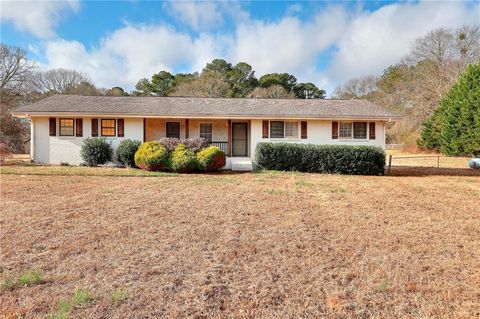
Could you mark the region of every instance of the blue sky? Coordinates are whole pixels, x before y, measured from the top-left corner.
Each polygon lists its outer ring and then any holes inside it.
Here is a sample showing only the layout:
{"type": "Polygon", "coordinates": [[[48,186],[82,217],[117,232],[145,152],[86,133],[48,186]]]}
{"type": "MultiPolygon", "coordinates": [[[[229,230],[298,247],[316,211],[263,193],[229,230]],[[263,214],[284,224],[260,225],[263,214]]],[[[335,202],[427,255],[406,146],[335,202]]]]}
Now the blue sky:
{"type": "Polygon", "coordinates": [[[74,68],[86,73],[100,87],[122,86],[130,91],[138,80],[164,69],[173,72],[200,71],[204,64],[219,56],[234,63],[244,61],[252,64],[258,76],[271,72],[290,72],[301,81],[311,81],[331,93],[336,86],[353,77],[380,73],[387,66],[398,61],[406,55],[415,39],[438,27],[456,28],[464,24],[480,24],[480,6],[478,2],[442,1],[389,2],[385,1],[341,2],[239,1],[209,2],[103,1],[14,1],[1,1],[1,42],[23,47],[41,69],[58,68],[74,68]]]}

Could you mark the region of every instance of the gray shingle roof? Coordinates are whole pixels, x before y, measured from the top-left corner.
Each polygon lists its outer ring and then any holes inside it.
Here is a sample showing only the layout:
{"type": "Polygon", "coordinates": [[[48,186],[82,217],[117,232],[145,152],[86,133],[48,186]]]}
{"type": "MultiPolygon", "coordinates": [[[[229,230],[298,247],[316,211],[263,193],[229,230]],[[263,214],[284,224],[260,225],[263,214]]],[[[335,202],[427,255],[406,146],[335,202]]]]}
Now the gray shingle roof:
{"type": "Polygon", "coordinates": [[[116,97],[94,96],[54,95],[32,104],[19,107],[15,110],[14,115],[59,114],[87,114],[133,116],[157,116],[228,117],[263,118],[274,117],[297,118],[373,118],[398,119],[399,115],[370,102],[364,100],[298,99],[251,99],[229,98],[198,98],[176,97],[116,97]]]}

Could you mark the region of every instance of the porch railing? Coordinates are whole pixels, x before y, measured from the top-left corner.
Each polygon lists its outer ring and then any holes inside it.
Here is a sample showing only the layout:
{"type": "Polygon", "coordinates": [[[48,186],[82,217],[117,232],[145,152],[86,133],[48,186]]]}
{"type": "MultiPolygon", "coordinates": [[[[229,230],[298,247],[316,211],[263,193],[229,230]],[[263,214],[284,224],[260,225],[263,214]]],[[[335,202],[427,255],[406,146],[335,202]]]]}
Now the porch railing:
{"type": "Polygon", "coordinates": [[[211,141],[210,144],[210,145],[218,147],[228,155],[228,142],[211,141]]]}

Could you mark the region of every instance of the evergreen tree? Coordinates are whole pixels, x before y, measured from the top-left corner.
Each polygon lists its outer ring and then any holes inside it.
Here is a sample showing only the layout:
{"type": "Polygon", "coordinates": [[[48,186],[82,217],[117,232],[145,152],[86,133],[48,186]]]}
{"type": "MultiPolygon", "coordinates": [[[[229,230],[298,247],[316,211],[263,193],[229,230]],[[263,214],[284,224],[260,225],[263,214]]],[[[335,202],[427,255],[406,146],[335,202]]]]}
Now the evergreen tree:
{"type": "Polygon", "coordinates": [[[441,102],[439,109],[433,114],[432,118],[425,122],[421,133],[421,137],[418,142],[420,146],[441,151],[441,153],[448,155],[465,155],[480,154],[480,64],[471,64],[466,69],[441,102]]]}
{"type": "Polygon", "coordinates": [[[456,84],[450,90],[445,98],[442,102],[442,107],[444,104],[445,110],[440,139],[441,148],[440,149],[443,154],[452,155],[468,155],[480,153],[480,64],[471,64],[461,76],[456,84]]]}

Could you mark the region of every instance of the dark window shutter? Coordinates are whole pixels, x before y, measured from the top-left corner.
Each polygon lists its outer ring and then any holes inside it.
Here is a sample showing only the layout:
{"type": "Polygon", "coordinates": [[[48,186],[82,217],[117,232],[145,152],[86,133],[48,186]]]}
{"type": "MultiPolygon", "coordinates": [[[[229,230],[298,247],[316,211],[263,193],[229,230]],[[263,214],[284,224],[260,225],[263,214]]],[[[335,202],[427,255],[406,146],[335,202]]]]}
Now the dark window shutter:
{"type": "Polygon", "coordinates": [[[307,139],[307,121],[301,121],[301,138],[303,139],[307,139]]]}
{"type": "Polygon", "coordinates": [[[269,125],[268,121],[263,121],[262,124],[263,131],[262,136],[262,138],[268,138],[269,136],[269,125]]]}
{"type": "Polygon", "coordinates": [[[338,123],[337,121],[333,121],[332,124],[332,139],[338,139],[338,123]]]}
{"type": "Polygon", "coordinates": [[[83,135],[83,120],[81,119],[76,119],[76,136],[78,137],[82,137],[83,135]]]}
{"type": "Polygon", "coordinates": [[[375,134],[376,128],[375,122],[370,122],[369,125],[369,139],[374,139],[376,138],[375,134]]]}
{"type": "Polygon", "coordinates": [[[56,118],[49,118],[49,136],[56,136],[56,118]]]}
{"type": "Polygon", "coordinates": [[[117,122],[117,136],[120,137],[124,137],[124,119],[118,119],[117,122]]]}
{"type": "Polygon", "coordinates": [[[97,137],[98,135],[98,119],[92,119],[91,122],[91,136],[93,137],[97,137]]]}

